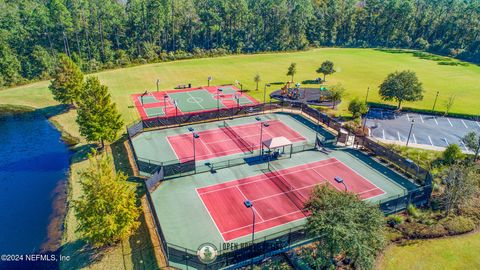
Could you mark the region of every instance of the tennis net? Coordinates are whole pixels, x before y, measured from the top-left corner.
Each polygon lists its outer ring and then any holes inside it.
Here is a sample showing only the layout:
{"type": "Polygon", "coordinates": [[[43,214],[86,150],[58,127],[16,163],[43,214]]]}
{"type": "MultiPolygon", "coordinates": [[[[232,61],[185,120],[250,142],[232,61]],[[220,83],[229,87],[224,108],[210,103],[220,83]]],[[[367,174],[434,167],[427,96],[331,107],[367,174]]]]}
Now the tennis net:
{"type": "Polygon", "coordinates": [[[273,178],[274,179],[270,178],[277,186],[279,188],[284,192],[287,196],[302,212],[306,213],[305,209],[304,208],[304,204],[307,200],[307,198],[297,191],[278,171],[272,166],[271,162],[268,167],[268,169],[273,177],[273,178]]]}
{"type": "Polygon", "coordinates": [[[243,139],[239,134],[235,132],[233,128],[226,123],[226,121],[224,121],[224,132],[241,148],[244,152],[245,150],[251,153],[253,153],[253,145],[243,139]]]}

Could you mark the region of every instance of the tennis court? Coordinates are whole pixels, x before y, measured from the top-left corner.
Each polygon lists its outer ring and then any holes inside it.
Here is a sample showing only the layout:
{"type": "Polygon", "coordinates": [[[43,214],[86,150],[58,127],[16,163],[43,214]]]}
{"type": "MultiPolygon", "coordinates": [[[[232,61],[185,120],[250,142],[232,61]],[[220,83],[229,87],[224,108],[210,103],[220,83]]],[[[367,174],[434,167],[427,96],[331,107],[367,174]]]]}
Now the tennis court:
{"type": "Polygon", "coordinates": [[[198,132],[198,138],[194,138],[192,133],[188,133],[166,137],[177,158],[181,162],[192,160],[195,155],[195,160],[202,160],[240,153],[253,153],[253,151],[260,149],[260,139],[265,140],[275,137],[282,136],[287,138],[293,142],[307,141],[304,137],[282,122],[278,120],[271,120],[262,122],[234,125],[230,126],[227,122],[224,122],[223,127],[198,132]],[[268,123],[268,127],[262,126],[266,123],[268,123]]]}
{"type": "Polygon", "coordinates": [[[229,241],[250,234],[252,230],[252,212],[242,204],[246,200],[253,202],[255,214],[258,219],[255,225],[255,231],[261,231],[304,218],[309,214],[303,209],[303,204],[307,201],[314,186],[325,184],[344,192],[345,186],[335,180],[336,176],[344,179],[347,190],[356,194],[363,199],[369,199],[384,194],[384,191],[335,158],[324,160],[279,170],[273,169],[273,165],[266,173],[241,179],[197,189],[198,194],[209,213],[224,241],[229,241]]]}
{"type": "Polygon", "coordinates": [[[192,114],[200,112],[211,111],[227,108],[234,108],[238,106],[253,106],[259,103],[255,100],[232,85],[227,86],[206,86],[195,88],[162,91],[158,92],[148,92],[141,94],[136,94],[132,95],[135,106],[143,120],[161,117],[170,117],[179,115],[192,114]]]}

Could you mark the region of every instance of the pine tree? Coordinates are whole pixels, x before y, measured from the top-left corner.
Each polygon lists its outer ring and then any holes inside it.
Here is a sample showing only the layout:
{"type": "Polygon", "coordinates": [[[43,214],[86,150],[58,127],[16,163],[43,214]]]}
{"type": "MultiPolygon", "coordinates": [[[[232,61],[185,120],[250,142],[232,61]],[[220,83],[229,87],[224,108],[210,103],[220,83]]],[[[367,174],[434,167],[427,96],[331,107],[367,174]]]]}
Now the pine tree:
{"type": "Polygon", "coordinates": [[[127,176],[122,172],[116,173],[113,167],[111,159],[105,154],[96,156],[94,151],[89,157],[90,166],[85,170],[80,173],[80,183],[82,187],[83,193],[78,200],[73,201],[73,205],[75,209],[75,214],[78,221],[78,226],[77,231],[81,233],[88,243],[96,247],[111,245],[131,235],[139,226],[138,218],[140,214],[139,208],[137,206],[135,189],[128,186],[126,182],[127,176]]]}
{"type": "Polygon", "coordinates": [[[117,111],[115,103],[112,103],[110,95],[106,86],[102,85],[97,77],[88,77],[84,86],[82,92],[78,110],[77,122],[80,128],[80,134],[85,137],[89,141],[101,142],[102,148],[104,147],[104,141],[111,142],[115,140],[120,129],[123,125],[123,121],[121,120],[121,116],[117,111]]]}
{"type": "Polygon", "coordinates": [[[71,59],[65,54],[61,54],[58,60],[58,63],[53,76],[53,79],[49,88],[51,91],[55,100],[59,102],[64,104],[68,103],[72,105],[78,101],[83,84],[83,79],[84,75],[81,71],[71,59]]]}

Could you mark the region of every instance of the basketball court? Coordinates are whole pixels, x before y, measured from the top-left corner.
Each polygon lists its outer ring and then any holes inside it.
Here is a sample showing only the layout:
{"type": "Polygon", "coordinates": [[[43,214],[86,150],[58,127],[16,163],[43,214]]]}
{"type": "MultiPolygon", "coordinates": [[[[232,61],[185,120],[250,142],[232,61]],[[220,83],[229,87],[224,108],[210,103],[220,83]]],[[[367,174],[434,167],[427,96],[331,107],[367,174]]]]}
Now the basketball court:
{"type": "Polygon", "coordinates": [[[201,87],[176,90],[171,90],[156,92],[146,92],[142,94],[136,94],[132,95],[134,103],[142,119],[143,120],[161,117],[171,117],[180,115],[191,114],[202,112],[228,108],[234,108],[238,106],[253,106],[259,104],[256,100],[241,91],[232,84],[227,86],[205,86],[201,87]]]}

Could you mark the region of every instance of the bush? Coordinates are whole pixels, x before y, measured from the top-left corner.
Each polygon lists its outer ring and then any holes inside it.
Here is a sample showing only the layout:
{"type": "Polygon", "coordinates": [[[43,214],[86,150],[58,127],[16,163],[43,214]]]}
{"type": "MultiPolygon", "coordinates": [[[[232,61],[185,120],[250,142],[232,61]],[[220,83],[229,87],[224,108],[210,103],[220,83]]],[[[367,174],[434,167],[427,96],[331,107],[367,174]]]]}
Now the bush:
{"type": "Polygon", "coordinates": [[[456,144],[450,144],[444,151],[442,155],[443,155],[443,159],[444,163],[448,164],[452,164],[461,160],[464,159],[464,155],[461,150],[459,146],[456,144]]]}
{"type": "Polygon", "coordinates": [[[451,235],[462,234],[474,230],[476,226],[472,219],[466,217],[460,216],[456,216],[454,217],[450,217],[446,218],[443,220],[441,222],[445,228],[451,235]]]}
{"type": "Polygon", "coordinates": [[[448,235],[448,232],[443,225],[439,224],[434,225],[430,226],[423,224],[412,222],[406,222],[398,226],[398,229],[403,232],[404,236],[409,239],[435,238],[443,236],[448,235]]]}
{"type": "Polygon", "coordinates": [[[403,223],[404,221],[404,217],[400,215],[391,215],[387,217],[387,224],[392,227],[394,227],[398,225],[403,223]]]}
{"type": "Polygon", "coordinates": [[[420,212],[419,211],[413,204],[409,204],[407,208],[407,212],[411,217],[418,218],[420,216],[420,212]]]}

